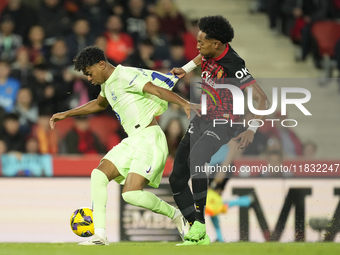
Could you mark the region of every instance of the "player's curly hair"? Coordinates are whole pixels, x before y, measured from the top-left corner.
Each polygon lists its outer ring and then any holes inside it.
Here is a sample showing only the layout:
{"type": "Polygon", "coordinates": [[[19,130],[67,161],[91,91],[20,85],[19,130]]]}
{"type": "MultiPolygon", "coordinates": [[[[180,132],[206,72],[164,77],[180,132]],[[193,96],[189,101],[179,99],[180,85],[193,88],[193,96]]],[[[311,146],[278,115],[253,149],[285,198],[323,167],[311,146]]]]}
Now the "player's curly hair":
{"type": "Polygon", "coordinates": [[[91,46],[84,48],[79,55],[75,57],[73,61],[75,71],[81,71],[85,72],[86,68],[91,66],[102,61],[107,61],[103,50],[95,46],[91,46]]]}
{"type": "Polygon", "coordinates": [[[201,18],[198,22],[198,26],[201,31],[205,33],[206,33],[206,39],[216,39],[220,41],[224,44],[231,42],[234,37],[234,30],[233,28],[227,19],[220,15],[215,15],[217,16],[206,16],[201,18]]]}

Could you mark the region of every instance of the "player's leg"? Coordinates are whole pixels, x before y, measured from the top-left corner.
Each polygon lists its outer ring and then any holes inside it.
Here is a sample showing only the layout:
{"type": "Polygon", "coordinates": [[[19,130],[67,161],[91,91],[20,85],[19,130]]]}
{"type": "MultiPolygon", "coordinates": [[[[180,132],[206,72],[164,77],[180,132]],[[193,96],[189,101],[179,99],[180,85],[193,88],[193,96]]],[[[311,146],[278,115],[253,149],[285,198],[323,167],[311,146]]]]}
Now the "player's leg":
{"type": "MultiPolygon", "coordinates": [[[[108,198],[107,191],[107,186],[109,182],[120,175],[116,167],[113,163],[108,160],[103,159],[97,168],[92,171],[91,178],[91,195],[95,229],[106,229],[106,212],[107,196],[108,198]]],[[[102,236],[105,237],[105,235],[102,236]]]]}
{"type": "Polygon", "coordinates": [[[217,241],[221,242],[225,242],[223,240],[222,232],[220,227],[218,215],[222,213],[226,213],[228,209],[228,204],[225,204],[222,199],[221,194],[224,189],[226,184],[229,179],[227,178],[220,179],[216,180],[215,178],[210,179],[210,180],[208,192],[207,194],[206,215],[209,215],[214,227],[217,238],[217,241]]]}
{"type": "Polygon", "coordinates": [[[206,130],[196,143],[192,142],[193,146],[190,152],[190,172],[192,177],[192,181],[193,195],[196,206],[196,220],[193,225],[186,237],[188,245],[192,245],[191,240],[195,243],[199,242],[203,242],[203,244],[209,244],[211,240],[204,242],[208,237],[206,233],[205,222],[205,211],[207,192],[208,185],[207,182],[207,177],[206,172],[202,170],[206,163],[210,162],[211,158],[220,148],[223,144],[228,143],[231,137],[225,130],[219,130],[218,128],[206,127],[202,126],[201,128],[206,130]]]}
{"type": "MultiPolygon", "coordinates": [[[[207,235],[206,236],[205,218],[204,213],[205,215],[205,209],[207,193],[207,176],[205,172],[200,170],[204,166],[206,161],[202,157],[202,161],[198,159],[198,153],[201,155],[208,151],[203,148],[193,149],[190,153],[189,162],[190,174],[192,178],[192,183],[193,197],[196,208],[195,213],[195,220],[187,235],[185,237],[186,241],[181,245],[197,245],[198,241],[204,239],[207,235]],[[195,166],[199,167],[198,171],[196,171],[195,166]],[[193,156],[193,151],[196,156],[193,156]]],[[[210,146],[207,146],[207,149],[211,149],[210,146]]],[[[210,242],[206,243],[209,244],[210,242]]]]}
{"type": "Polygon", "coordinates": [[[177,150],[175,157],[173,170],[169,178],[170,185],[172,189],[174,199],[178,207],[181,211],[184,217],[185,217],[191,226],[195,220],[196,214],[194,203],[193,195],[188,184],[190,177],[190,170],[188,161],[190,152],[190,133],[187,131],[185,135],[181,141],[177,150]]]}
{"type": "Polygon", "coordinates": [[[130,143],[131,147],[136,148],[132,157],[133,158],[126,179],[122,194],[123,199],[128,203],[140,207],[145,208],[173,219],[182,237],[189,231],[189,225],[180,212],[173,207],[150,192],[143,190],[147,184],[153,187],[157,188],[160,183],[168,154],[167,142],[163,132],[159,126],[153,126],[148,128],[140,134],[140,138],[136,138],[130,143]]]}
{"type": "Polygon", "coordinates": [[[115,165],[107,159],[103,159],[100,163],[98,167],[92,171],[91,176],[91,195],[93,214],[93,218],[95,233],[94,237],[90,240],[79,244],[81,245],[109,245],[106,236],[106,216],[107,192],[107,186],[110,181],[120,176],[120,174],[115,165]]]}
{"type": "Polygon", "coordinates": [[[218,216],[216,215],[217,216],[213,216],[212,215],[211,220],[215,229],[216,234],[217,238],[217,241],[222,242],[224,242],[222,234],[220,227],[219,220],[218,216]]]}
{"type": "Polygon", "coordinates": [[[194,199],[196,206],[196,220],[203,224],[205,223],[204,210],[206,203],[207,190],[208,188],[207,175],[203,168],[207,162],[209,162],[211,158],[215,153],[223,144],[214,136],[204,134],[195,144],[192,149],[190,153],[190,171],[192,178],[192,184],[194,199]]]}
{"type": "Polygon", "coordinates": [[[173,219],[175,224],[179,231],[181,238],[184,239],[184,235],[189,231],[189,225],[179,210],[164,201],[151,192],[145,191],[142,189],[150,182],[146,178],[136,173],[129,173],[127,178],[122,192],[122,196],[124,201],[132,205],[148,209],[156,213],[161,214],[170,218],[173,219]]]}
{"type": "Polygon", "coordinates": [[[151,192],[145,191],[142,189],[150,182],[145,177],[140,175],[136,173],[129,173],[126,179],[122,194],[123,199],[128,203],[135,206],[141,207],[166,216],[170,218],[174,216],[175,212],[175,208],[159,198],[151,192]]]}
{"type": "Polygon", "coordinates": [[[233,200],[228,201],[224,201],[224,204],[227,204],[229,208],[232,207],[236,206],[243,207],[250,207],[254,200],[254,199],[253,195],[249,194],[251,195],[247,195],[241,196],[233,200]]]}

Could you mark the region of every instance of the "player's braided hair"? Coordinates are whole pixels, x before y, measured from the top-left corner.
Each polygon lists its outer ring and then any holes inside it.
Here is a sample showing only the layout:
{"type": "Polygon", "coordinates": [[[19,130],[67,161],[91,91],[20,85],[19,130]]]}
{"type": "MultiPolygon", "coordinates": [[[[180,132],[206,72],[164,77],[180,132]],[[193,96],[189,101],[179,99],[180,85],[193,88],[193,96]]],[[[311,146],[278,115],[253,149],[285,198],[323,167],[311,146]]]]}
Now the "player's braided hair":
{"type": "Polygon", "coordinates": [[[205,33],[206,33],[206,39],[216,39],[220,41],[224,44],[231,42],[234,37],[234,30],[233,28],[227,19],[220,15],[215,15],[217,16],[206,16],[201,18],[198,22],[198,26],[201,31],[205,33]]]}
{"type": "Polygon", "coordinates": [[[75,71],[76,70],[85,72],[86,68],[91,66],[102,61],[106,61],[106,58],[103,50],[95,46],[90,46],[85,48],[84,48],[79,55],[75,57],[73,61],[75,71]]]}

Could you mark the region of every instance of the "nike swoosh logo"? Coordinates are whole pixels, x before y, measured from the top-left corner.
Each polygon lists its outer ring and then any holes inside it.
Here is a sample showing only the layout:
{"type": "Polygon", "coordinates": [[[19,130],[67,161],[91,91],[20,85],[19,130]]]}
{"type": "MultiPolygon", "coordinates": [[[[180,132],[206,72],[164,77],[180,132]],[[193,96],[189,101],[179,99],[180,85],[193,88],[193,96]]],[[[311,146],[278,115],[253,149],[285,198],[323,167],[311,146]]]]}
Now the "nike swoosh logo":
{"type": "Polygon", "coordinates": [[[149,173],[151,170],[151,165],[149,169],[150,170],[146,170],[146,173],[149,173]]]}

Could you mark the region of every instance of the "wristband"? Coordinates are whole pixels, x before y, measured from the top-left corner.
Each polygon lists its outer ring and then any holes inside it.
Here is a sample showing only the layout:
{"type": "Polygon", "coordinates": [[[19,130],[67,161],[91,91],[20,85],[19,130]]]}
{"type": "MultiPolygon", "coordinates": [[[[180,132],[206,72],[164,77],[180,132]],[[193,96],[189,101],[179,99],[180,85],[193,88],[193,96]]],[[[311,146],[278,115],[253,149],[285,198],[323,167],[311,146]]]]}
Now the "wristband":
{"type": "Polygon", "coordinates": [[[193,60],[189,61],[188,63],[181,68],[187,73],[191,72],[193,70],[197,67],[193,60]]]}
{"type": "Polygon", "coordinates": [[[258,121],[254,120],[253,119],[249,125],[248,129],[246,130],[250,130],[254,132],[255,134],[257,130],[260,126],[260,123],[258,121]]]}

